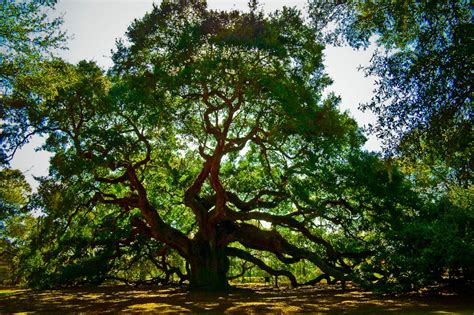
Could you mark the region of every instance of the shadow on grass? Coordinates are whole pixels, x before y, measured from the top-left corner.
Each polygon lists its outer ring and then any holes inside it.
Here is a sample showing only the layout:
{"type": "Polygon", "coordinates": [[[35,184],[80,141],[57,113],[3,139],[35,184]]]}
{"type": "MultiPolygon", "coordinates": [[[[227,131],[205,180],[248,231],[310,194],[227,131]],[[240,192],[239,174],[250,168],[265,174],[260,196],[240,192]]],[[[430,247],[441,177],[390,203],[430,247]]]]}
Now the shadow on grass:
{"type": "Polygon", "coordinates": [[[278,289],[261,285],[240,285],[238,290],[223,293],[191,292],[182,287],[168,287],[164,286],[133,288],[122,286],[111,286],[38,291],[7,289],[0,289],[0,313],[29,312],[52,313],[88,313],[116,312],[139,313],[147,312],[160,313],[198,313],[202,314],[241,313],[251,314],[268,313],[278,314],[310,312],[316,314],[378,314],[382,313],[405,314],[473,314],[474,303],[469,296],[450,295],[412,296],[382,296],[352,288],[344,290],[326,285],[293,289],[278,289]]]}

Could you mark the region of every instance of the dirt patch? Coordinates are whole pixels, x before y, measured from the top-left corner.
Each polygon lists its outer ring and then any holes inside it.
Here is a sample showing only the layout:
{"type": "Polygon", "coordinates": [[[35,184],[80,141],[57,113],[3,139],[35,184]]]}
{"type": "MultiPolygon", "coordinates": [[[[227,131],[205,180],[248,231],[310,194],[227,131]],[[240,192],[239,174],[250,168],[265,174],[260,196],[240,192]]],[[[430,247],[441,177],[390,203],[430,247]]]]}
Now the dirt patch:
{"type": "Polygon", "coordinates": [[[0,313],[31,312],[58,313],[91,313],[114,312],[139,313],[147,312],[158,313],[204,313],[208,314],[237,313],[253,314],[264,313],[282,314],[311,312],[317,314],[378,314],[383,313],[406,314],[461,314],[472,315],[474,311],[474,301],[473,296],[442,293],[421,296],[417,295],[407,296],[383,296],[349,287],[345,290],[330,285],[323,285],[293,289],[287,288],[276,288],[260,285],[239,285],[235,291],[219,293],[189,292],[183,287],[152,287],[132,288],[124,286],[111,286],[38,291],[0,288],[0,313]]]}

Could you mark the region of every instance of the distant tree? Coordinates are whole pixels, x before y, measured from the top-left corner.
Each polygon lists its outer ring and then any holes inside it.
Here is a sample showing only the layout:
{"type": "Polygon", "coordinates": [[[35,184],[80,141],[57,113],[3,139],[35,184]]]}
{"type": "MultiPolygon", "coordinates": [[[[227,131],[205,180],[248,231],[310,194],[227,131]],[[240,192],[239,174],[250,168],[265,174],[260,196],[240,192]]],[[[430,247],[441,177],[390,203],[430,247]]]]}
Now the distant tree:
{"type": "Polygon", "coordinates": [[[24,176],[19,170],[5,168],[5,169],[0,170],[0,220],[3,220],[8,217],[25,211],[25,206],[27,205],[31,189],[24,176]]]}
{"type": "Polygon", "coordinates": [[[27,238],[28,233],[32,228],[32,219],[28,214],[28,204],[30,200],[31,189],[21,171],[7,168],[0,170],[0,266],[0,281],[4,280],[13,281],[16,274],[17,261],[14,260],[18,253],[19,247],[23,245],[27,238]]]}

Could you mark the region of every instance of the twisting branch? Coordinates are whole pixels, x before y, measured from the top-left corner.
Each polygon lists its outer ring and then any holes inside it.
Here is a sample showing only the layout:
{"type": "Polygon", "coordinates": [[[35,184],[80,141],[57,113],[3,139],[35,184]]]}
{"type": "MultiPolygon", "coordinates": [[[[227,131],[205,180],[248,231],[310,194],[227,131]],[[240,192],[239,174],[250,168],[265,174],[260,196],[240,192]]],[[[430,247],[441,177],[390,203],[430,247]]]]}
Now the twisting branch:
{"type": "Polygon", "coordinates": [[[308,230],[304,224],[291,217],[274,215],[267,213],[259,212],[243,212],[238,213],[234,212],[231,214],[238,220],[261,220],[265,221],[270,222],[275,225],[285,226],[297,231],[301,233],[308,239],[313,242],[324,246],[329,257],[333,260],[337,260],[339,257],[332,245],[324,239],[313,234],[308,230]]]}
{"type": "Polygon", "coordinates": [[[227,279],[230,280],[234,280],[241,277],[249,270],[253,269],[256,266],[254,265],[247,265],[248,261],[246,260],[245,259],[241,266],[241,271],[237,274],[228,276],[227,279]]]}
{"type": "Polygon", "coordinates": [[[227,153],[235,151],[239,151],[242,150],[249,141],[256,136],[257,133],[259,132],[260,128],[256,126],[249,131],[247,135],[240,137],[232,139],[228,139],[228,141],[224,148],[224,152],[227,153]]]}
{"type": "Polygon", "coordinates": [[[255,257],[249,253],[243,250],[236,248],[232,247],[228,247],[225,251],[227,255],[239,258],[254,264],[264,271],[272,275],[277,276],[285,276],[290,280],[292,287],[297,287],[298,285],[297,281],[294,275],[290,272],[286,270],[280,270],[274,269],[269,266],[259,259],[255,257]]]}
{"type": "Polygon", "coordinates": [[[266,189],[263,189],[256,194],[252,199],[248,201],[244,201],[239,198],[237,194],[231,192],[227,192],[228,197],[230,202],[235,206],[241,211],[246,212],[256,209],[260,208],[264,208],[269,209],[277,207],[287,196],[283,192],[279,191],[275,191],[266,189]],[[271,201],[265,201],[261,199],[265,195],[274,197],[271,201]]]}
{"type": "Polygon", "coordinates": [[[133,164],[133,168],[136,169],[144,165],[150,161],[151,159],[151,147],[149,142],[143,134],[138,128],[131,118],[123,114],[119,115],[126,119],[128,123],[132,126],[133,130],[141,142],[143,142],[146,148],[146,154],[145,158],[133,164]]]}
{"type": "Polygon", "coordinates": [[[268,231],[262,230],[252,225],[244,223],[235,224],[234,236],[237,241],[246,247],[258,250],[268,251],[274,253],[281,261],[281,257],[285,257],[288,255],[294,258],[293,262],[299,259],[306,259],[317,266],[325,273],[329,274],[338,279],[346,279],[351,270],[348,266],[342,266],[340,267],[327,262],[316,254],[308,250],[299,248],[291,244],[276,231],[268,231]]]}
{"type": "Polygon", "coordinates": [[[328,284],[332,284],[333,282],[330,277],[329,275],[325,274],[321,274],[315,278],[304,283],[303,285],[314,285],[322,281],[322,280],[326,280],[328,284]]]}
{"type": "Polygon", "coordinates": [[[6,161],[6,162],[10,162],[14,157],[14,156],[19,148],[20,149],[23,145],[27,143],[30,137],[38,133],[38,131],[36,130],[25,135],[21,140],[16,143],[11,153],[7,156],[6,161]]]}

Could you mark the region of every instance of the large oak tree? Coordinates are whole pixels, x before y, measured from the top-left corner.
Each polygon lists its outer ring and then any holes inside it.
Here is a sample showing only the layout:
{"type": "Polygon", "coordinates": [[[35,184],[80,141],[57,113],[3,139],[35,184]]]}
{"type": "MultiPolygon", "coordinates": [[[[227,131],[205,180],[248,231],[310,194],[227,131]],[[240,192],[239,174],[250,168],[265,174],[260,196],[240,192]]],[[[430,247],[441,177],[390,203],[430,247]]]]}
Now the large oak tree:
{"type": "MultiPolygon", "coordinates": [[[[113,57],[115,65],[106,76],[92,61],[71,65],[59,60],[44,63],[41,72],[17,77],[18,86],[8,97],[22,102],[6,108],[5,120],[9,127],[27,133],[37,133],[47,136],[45,148],[53,152],[49,180],[44,180],[40,192],[47,192],[37,204],[57,217],[50,224],[64,223],[63,233],[82,211],[88,219],[91,213],[114,215],[123,222],[125,217],[132,228],[130,237],[140,234],[155,240],[180,255],[189,265],[188,276],[191,287],[205,289],[222,289],[228,286],[229,256],[253,263],[272,275],[287,277],[294,286],[299,281],[290,271],[270,266],[252,252],[265,251],[286,265],[305,260],[327,276],[340,280],[355,279],[361,259],[370,254],[369,243],[377,229],[391,224],[383,218],[394,217],[413,200],[397,171],[390,173],[376,157],[359,150],[363,138],[354,120],[337,110],[338,98],[324,91],[331,82],[323,70],[323,49],[312,29],[305,24],[298,11],[286,8],[269,16],[261,14],[252,1],[250,13],[209,11],[204,1],[166,1],[132,24],[127,33],[127,41],[119,43],[113,57]]],[[[108,233],[117,233],[114,227],[108,233]]]]}

